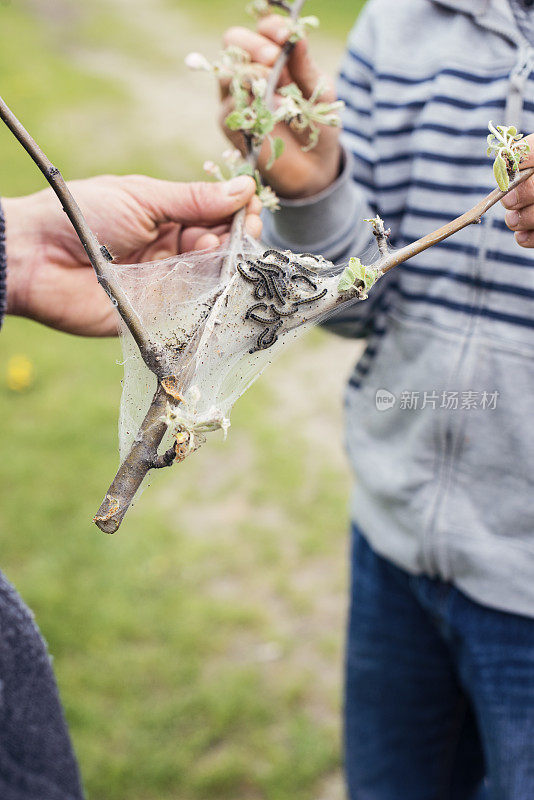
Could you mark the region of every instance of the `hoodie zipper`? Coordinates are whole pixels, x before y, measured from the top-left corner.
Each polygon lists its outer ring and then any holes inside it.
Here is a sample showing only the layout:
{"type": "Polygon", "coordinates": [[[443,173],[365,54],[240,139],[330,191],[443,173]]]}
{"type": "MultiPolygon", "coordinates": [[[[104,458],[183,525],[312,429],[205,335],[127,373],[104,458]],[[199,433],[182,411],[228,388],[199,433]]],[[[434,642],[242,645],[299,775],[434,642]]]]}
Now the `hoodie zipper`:
{"type": "MultiPolygon", "coordinates": [[[[441,551],[439,539],[436,534],[436,528],[445,493],[448,487],[450,474],[453,467],[456,443],[453,429],[448,422],[444,431],[444,440],[438,475],[438,484],[441,490],[434,503],[427,528],[428,534],[422,540],[422,557],[426,574],[433,576],[439,575],[443,580],[449,579],[445,556],[441,551]]],[[[510,73],[506,105],[504,124],[520,126],[523,109],[524,91],[526,82],[534,65],[534,50],[518,28],[516,32],[503,30],[497,23],[474,17],[480,26],[489,32],[505,38],[517,47],[518,52],[515,66],[510,73]]],[[[479,264],[484,257],[487,245],[483,243],[478,255],[479,264]]],[[[446,0],[443,3],[437,0],[439,4],[447,6],[446,0]]],[[[467,13],[456,8],[457,13],[467,13]]],[[[514,16],[514,22],[517,27],[517,22],[514,16]]]]}

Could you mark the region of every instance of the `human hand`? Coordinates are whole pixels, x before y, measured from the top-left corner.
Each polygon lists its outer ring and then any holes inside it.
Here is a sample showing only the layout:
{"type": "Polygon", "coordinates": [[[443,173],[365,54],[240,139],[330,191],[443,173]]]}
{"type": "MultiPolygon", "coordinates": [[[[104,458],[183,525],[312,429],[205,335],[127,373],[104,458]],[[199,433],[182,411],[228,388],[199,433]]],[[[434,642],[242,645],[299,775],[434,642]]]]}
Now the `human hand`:
{"type": "MultiPolygon", "coordinates": [[[[225,183],[178,183],[133,175],[124,177],[104,176],[70,182],[69,187],[101,244],[105,244],[118,264],[136,263],[162,259],[182,252],[215,247],[227,238],[232,215],[240,208],[247,206],[246,229],[250,235],[258,238],[262,230],[259,215],[262,206],[255,194],[255,183],[251,177],[241,176],[225,183]]],[[[107,295],[99,284],[85,252],[72,226],[50,188],[29,196],[2,200],[6,223],[7,283],[7,313],[31,318],[56,329],[86,336],[104,336],[117,334],[117,315],[107,295]]]]}
{"type": "MultiPolygon", "coordinates": [[[[340,159],[339,129],[322,125],[318,143],[313,149],[303,153],[302,146],[307,144],[308,135],[293,131],[286,123],[279,123],[272,134],[283,139],[285,146],[282,156],[276,160],[270,170],[265,169],[270,156],[269,142],[265,143],[260,153],[259,168],[266,180],[278,195],[288,198],[312,196],[323,190],[335,180],[338,174],[340,159]]],[[[261,19],[256,32],[240,27],[229,28],[224,37],[224,46],[237,46],[249,53],[253,62],[264,66],[266,77],[290,35],[286,18],[274,14],[261,19]]],[[[295,82],[306,98],[310,97],[319,82],[323,80],[327,88],[320,97],[320,101],[329,103],[337,99],[333,85],[318,69],[310,55],[307,41],[303,39],[295,44],[284,68],[278,85],[283,86],[295,82]]],[[[244,142],[243,133],[228,131],[223,121],[233,108],[233,101],[229,93],[229,81],[220,81],[222,103],[221,122],[225,134],[237,148],[243,149],[244,142]]]]}
{"type": "MultiPolygon", "coordinates": [[[[534,175],[506,195],[501,202],[507,210],[505,221],[508,227],[515,232],[516,243],[525,248],[534,248],[534,175]]],[[[525,137],[524,141],[529,144],[531,151],[524,159],[520,165],[520,169],[534,167],[534,134],[525,137]]]]}

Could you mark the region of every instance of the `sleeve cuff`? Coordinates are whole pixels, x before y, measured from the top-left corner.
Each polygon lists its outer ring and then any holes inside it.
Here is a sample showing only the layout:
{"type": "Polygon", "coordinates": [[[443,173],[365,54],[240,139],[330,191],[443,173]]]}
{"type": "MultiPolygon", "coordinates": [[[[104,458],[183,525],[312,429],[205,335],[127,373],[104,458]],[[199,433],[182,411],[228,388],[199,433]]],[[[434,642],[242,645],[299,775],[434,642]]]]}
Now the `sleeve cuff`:
{"type": "Polygon", "coordinates": [[[0,203],[0,328],[1,328],[6,309],[7,297],[7,274],[5,240],[5,222],[2,208],[0,203]]]}
{"type": "Polygon", "coordinates": [[[281,199],[279,211],[273,214],[267,213],[264,217],[264,239],[269,243],[281,249],[290,249],[296,252],[320,253],[329,260],[335,261],[342,257],[352,245],[360,251],[369,243],[368,226],[362,225],[362,218],[373,216],[361,189],[357,187],[353,180],[354,164],[352,154],[343,149],[340,175],[330,186],[315,196],[295,200],[281,199]],[[362,242],[358,248],[360,238],[362,242]]]}

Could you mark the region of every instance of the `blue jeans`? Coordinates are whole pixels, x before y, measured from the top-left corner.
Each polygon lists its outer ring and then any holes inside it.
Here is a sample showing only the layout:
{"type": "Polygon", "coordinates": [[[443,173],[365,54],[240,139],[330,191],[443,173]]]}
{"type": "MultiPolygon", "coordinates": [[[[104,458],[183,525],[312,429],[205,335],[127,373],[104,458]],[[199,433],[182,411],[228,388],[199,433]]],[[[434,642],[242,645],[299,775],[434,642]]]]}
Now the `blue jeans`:
{"type": "Polygon", "coordinates": [[[353,528],[351,601],[346,659],[345,736],[346,768],[350,800],[534,800],[534,619],[494,610],[477,604],[449,584],[422,576],[412,576],[373,552],[359,531],[353,528]]]}

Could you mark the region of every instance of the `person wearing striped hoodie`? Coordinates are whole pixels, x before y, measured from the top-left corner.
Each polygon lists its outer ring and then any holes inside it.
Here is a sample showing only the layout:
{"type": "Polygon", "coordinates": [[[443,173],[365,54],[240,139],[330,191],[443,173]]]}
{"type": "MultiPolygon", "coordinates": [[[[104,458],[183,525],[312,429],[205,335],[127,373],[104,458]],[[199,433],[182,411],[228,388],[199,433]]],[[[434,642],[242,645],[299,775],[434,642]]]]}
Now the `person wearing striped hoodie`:
{"type": "MultiPolygon", "coordinates": [[[[346,395],[347,445],[356,480],[352,501],[352,575],[346,663],[345,716],[345,758],[350,800],[481,800],[532,800],[534,794],[534,423],[534,180],[527,181],[484,217],[480,225],[469,228],[391,271],[370,292],[369,300],[334,318],[329,325],[343,335],[366,338],[366,348],[350,379],[346,395]]],[[[379,214],[391,230],[391,247],[401,247],[462,213],[494,187],[491,162],[485,155],[488,120],[534,132],[534,10],[527,0],[369,0],[350,34],[338,81],[338,96],[346,102],[340,148],[335,130],[325,128],[316,149],[302,154],[297,134],[285,128],[275,131],[285,139],[286,152],[265,175],[282,199],[281,211],[265,220],[265,239],[277,248],[319,253],[342,264],[351,254],[372,260],[373,237],[363,219],[379,214]]],[[[256,61],[271,66],[288,34],[282,17],[271,16],[261,20],[257,33],[233,27],[224,40],[247,49],[256,61]]],[[[295,80],[308,95],[320,78],[305,42],[298,42],[281,81],[295,80]]]]}

